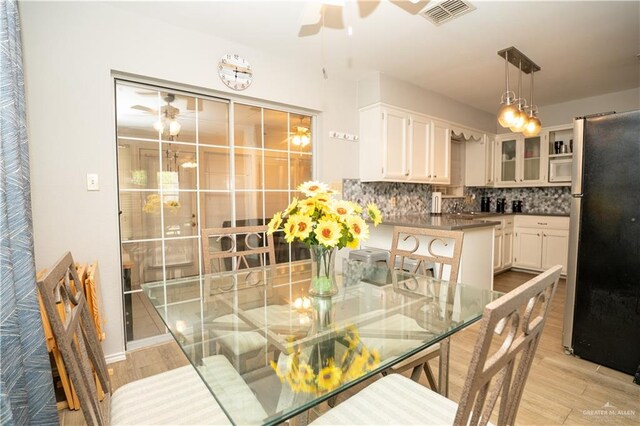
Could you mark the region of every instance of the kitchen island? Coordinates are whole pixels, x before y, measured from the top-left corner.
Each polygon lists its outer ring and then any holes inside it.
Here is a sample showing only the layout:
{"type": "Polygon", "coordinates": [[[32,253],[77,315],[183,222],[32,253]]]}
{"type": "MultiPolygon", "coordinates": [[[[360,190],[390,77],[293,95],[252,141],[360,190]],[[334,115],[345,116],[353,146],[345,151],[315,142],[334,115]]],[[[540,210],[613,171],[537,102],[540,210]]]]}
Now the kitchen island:
{"type": "MultiPolygon", "coordinates": [[[[458,282],[472,284],[487,289],[493,289],[493,266],[495,225],[500,223],[489,220],[483,221],[477,221],[459,218],[454,215],[445,214],[441,216],[427,215],[413,215],[385,217],[383,223],[377,227],[370,226],[370,238],[363,244],[361,248],[374,248],[390,250],[394,225],[418,228],[426,228],[444,230],[458,230],[464,232],[464,237],[458,282]]],[[[440,248],[442,254],[451,254],[452,250],[451,246],[440,248]]],[[[424,254],[425,241],[421,241],[421,246],[417,253],[424,254]]],[[[447,279],[447,274],[442,278],[447,279]]],[[[412,243],[407,243],[409,247],[412,243]]]]}

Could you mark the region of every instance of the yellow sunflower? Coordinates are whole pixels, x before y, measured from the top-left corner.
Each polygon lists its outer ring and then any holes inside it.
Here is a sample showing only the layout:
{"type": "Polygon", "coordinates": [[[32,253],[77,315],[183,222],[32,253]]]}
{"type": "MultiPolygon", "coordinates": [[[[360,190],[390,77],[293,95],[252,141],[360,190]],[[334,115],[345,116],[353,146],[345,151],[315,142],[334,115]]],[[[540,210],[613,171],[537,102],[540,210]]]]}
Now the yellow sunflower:
{"type": "Polygon", "coordinates": [[[328,248],[335,247],[339,242],[341,235],[341,228],[339,224],[334,221],[330,220],[321,219],[318,223],[314,233],[318,242],[328,248]]]}
{"type": "Polygon", "coordinates": [[[289,205],[284,211],[284,216],[290,215],[290,214],[294,213],[294,212],[298,205],[298,199],[295,197],[294,197],[289,205]]]}
{"type": "Polygon", "coordinates": [[[332,202],[330,206],[331,212],[339,217],[345,218],[354,213],[354,209],[352,203],[347,201],[342,200],[338,200],[332,202]]]}
{"type": "Polygon", "coordinates": [[[273,217],[269,223],[268,226],[267,234],[273,234],[279,228],[282,223],[282,217],[280,212],[276,212],[273,217]]]}
{"type": "Polygon", "coordinates": [[[340,385],[341,381],[342,373],[341,369],[335,366],[332,361],[329,361],[328,365],[319,371],[317,378],[318,389],[326,391],[330,391],[334,389],[340,385]]]}
{"type": "Polygon", "coordinates": [[[285,239],[287,243],[293,242],[296,236],[297,230],[298,229],[297,222],[300,215],[293,215],[295,216],[290,216],[284,226],[285,239]]]}
{"type": "Polygon", "coordinates": [[[295,233],[295,237],[299,238],[302,241],[308,238],[313,228],[313,225],[311,217],[304,215],[298,214],[290,217],[295,217],[297,227],[295,233]]]}
{"type": "Polygon", "coordinates": [[[299,214],[303,214],[309,216],[311,216],[315,210],[316,206],[316,200],[313,198],[309,198],[299,201],[297,207],[299,211],[299,214]]]}
{"type": "Polygon", "coordinates": [[[379,365],[380,361],[380,355],[378,351],[374,349],[372,349],[372,350],[368,352],[366,359],[366,365],[367,371],[373,370],[375,368],[379,365]]]}
{"type": "Polygon", "coordinates": [[[308,393],[315,393],[317,390],[315,383],[315,375],[310,365],[304,362],[299,365],[298,372],[300,387],[300,391],[308,393]]]}
{"type": "Polygon", "coordinates": [[[355,238],[350,241],[347,242],[347,247],[352,249],[356,249],[358,248],[360,243],[359,239],[355,238]]]}
{"type": "Polygon", "coordinates": [[[373,203],[369,203],[367,206],[367,212],[370,218],[373,222],[375,226],[379,225],[382,221],[381,213],[377,206],[373,203]]]}
{"type": "Polygon", "coordinates": [[[361,206],[356,203],[350,202],[355,213],[358,214],[362,213],[363,210],[361,206]]]}
{"type": "Polygon", "coordinates": [[[349,230],[350,235],[355,239],[361,239],[366,240],[369,236],[369,228],[363,219],[359,216],[347,216],[346,220],[349,230]]]}
{"type": "Polygon", "coordinates": [[[298,186],[298,190],[304,193],[306,196],[311,197],[321,193],[327,193],[329,189],[328,185],[324,183],[317,181],[308,181],[303,183],[298,186]]]}
{"type": "Polygon", "coordinates": [[[365,367],[366,366],[366,362],[365,358],[361,355],[355,355],[352,359],[346,371],[343,375],[344,381],[348,381],[353,380],[361,376],[367,371],[365,367]]]}

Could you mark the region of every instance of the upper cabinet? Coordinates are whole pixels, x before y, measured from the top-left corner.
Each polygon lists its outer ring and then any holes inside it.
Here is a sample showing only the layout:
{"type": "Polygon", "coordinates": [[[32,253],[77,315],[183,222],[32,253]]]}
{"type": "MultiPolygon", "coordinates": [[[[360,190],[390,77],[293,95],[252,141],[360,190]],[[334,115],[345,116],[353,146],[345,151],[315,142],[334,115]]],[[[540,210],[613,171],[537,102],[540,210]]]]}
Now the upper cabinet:
{"type": "Polygon", "coordinates": [[[446,123],[433,120],[425,116],[384,105],[376,105],[360,110],[360,177],[362,181],[392,181],[446,184],[450,184],[451,152],[451,128],[446,123]]]}
{"type": "Polygon", "coordinates": [[[496,138],[495,147],[494,160],[496,168],[494,169],[496,186],[538,186],[544,184],[547,178],[546,173],[546,145],[543,150],[542,139],[540,136],[526,138],[521,135],[510,134],[506,135],[501,135],[496,138]]]}

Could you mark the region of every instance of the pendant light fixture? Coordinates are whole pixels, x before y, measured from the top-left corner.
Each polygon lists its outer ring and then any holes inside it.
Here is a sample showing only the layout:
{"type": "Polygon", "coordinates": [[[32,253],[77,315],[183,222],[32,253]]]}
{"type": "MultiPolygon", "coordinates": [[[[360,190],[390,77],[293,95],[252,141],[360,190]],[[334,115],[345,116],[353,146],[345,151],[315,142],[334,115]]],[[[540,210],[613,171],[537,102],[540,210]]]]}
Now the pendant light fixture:
{"type": "Polygon", "coordinates": [[[512,124],[509,129],[513,132],[522,132],[526,125],[529,117],[526,111],[527,106],[526,103],[526,99],[523,98],[522,81],[522,62],[519,61],[518,89],[518,98],[517,103],[518,111],[512,124]]]}
{"type": "Polygon", "coordinates": [[[534,77],[534,73],[532,70],[531,75],[531,85],[530,83],[531,91],[530,97],[531,101],[531,105],[529,109],[529,116],[527,122],[523,131],[523,134],[528,137],[532,137],[538,135],[541,129],[541,124],[540,120],[536,117],[537,111],[537,106],[533,104],[534,77]]]}
{"type": "Polygon", "coordinates": [[[505,81],[506,91],[502,94],[501,101],[501,107],[498,112],[498,120],[501,126],[506,128],[511,126],[515,120],[515,117],[518,111],[515,105],[515,93],[509,90],[509,69],[508,67],[509,61],[508,57],[510,52],[506,51],[504,56],[505,58],[505,81]]]}
{"type": "Polygon", "coordinates": [[[526,137],[535,136],[540,132],[541,124],[536,115],[538,111],[537,106],[533,105],[533,74],[542,69],[516,48],[514,46],[498,51],[498,55],[505,58],[505,70],[506,92],[502,94],[501,103],[501,107],[498,113],[498,120],[501,126],[508,128],[514,132],[522,132],[526,137]],[[518,94],[518,98],[515,97],[515,93],[509,90],[509,73],[508,64],[510,63],[519,68],[518,94]],[[522,96],[522,73],[531,74],[531,94],[530,98],[531,104],[527,107],[527,101],[522,96]]]}

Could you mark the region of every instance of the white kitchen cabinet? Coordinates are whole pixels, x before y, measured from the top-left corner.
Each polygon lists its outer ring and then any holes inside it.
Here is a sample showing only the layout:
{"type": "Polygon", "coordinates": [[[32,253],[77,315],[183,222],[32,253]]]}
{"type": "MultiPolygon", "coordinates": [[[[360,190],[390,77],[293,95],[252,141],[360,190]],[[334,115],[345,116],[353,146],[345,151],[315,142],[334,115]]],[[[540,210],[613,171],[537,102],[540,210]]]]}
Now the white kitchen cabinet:
{"type": "Polygon", "coordinates": [[[542,269],[545,270],[550,268],[560,263],[563,266],[562,273],[566,274],[568,251],[569,232],[565,230],[543,230],[542,249],[542,269]]]}
{"type": "Polygon", "coordinates": [[[365,181],[386,181],[449,184],[451,172],[451,127],[445,122],[434,120],[430,117],[381,104],[360,109],[360,180],[365,181]]]}
{"type": "Polygon", "coordinates": [[[408,143],[407,133],[408,129],[409,117],[406,113],[389,108],[384,108],[382,111],[382,123],[383,131],[382,135],[383,155],[384,162],[383,167],[383,177],[393,179],[405,179],[408,175],[407,161],[408,143]]]}
{"type": "Polygon", "coordinates": [[[517,216],[515,224],[515,236],[513,264],[514,267],[539,271],[545,270],[557,264],[561,264],[563,268],[561,272],[566,273],[568,251],[569,217],[537,216],[517,216]]]}
{"type": "Polygon", "coordinates": [[[502,244],[503,238],[502,231],[496,228],[494,238],[494,248],[493,267],[494,273],[502,270],[502,244]]]}
{"type": "Polygon", "coordinates": [[[512,266],[513,252],[513,244],[514,220],[512,215],[496,217],[494,216],[484,219],[476,219],[479,221],[485,221],[500,222],[494,228],[493,261],[493,269],[494,273],[502,271],[511,267],[512,266]]]}
{"type": "Polygon", "coordinates": [[[436,121],[432,121],[432,134],[430,150],[430,166],[428,170],[428,176],[429,182],[441,184],[449,184],[451,175],[450,173],[451,165],[451,126],[443,122],[436,121]]]}
{"type": "Polygon", "coordinates": [[[493,154],[494,150],[495,136],[485,134],[480,141],[472,139],[465,142],[465,186],[480,187],[493,186],[494,176],[494,161],[493,154]]]}
{"type": "Polygon", "coordinates": [[[502,269],[509,269],[512,265],[513,253],[514,231],[513,227],[503,229],[502,248],[502,269]]]}
{"type": "Polygon", "coordinates": [[[495,187],[528,186],[544,184],[546,176],[544,172],[546,169],[546,146],[543,150],[540,136],[526,138],[521,135],[510,134],[506,135],[501,135],[496,138],[494,158],[495,162],[495,187]]]}

